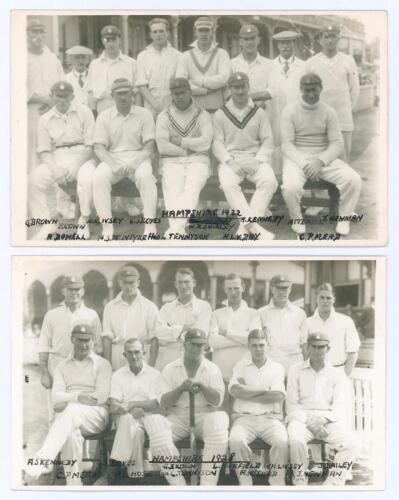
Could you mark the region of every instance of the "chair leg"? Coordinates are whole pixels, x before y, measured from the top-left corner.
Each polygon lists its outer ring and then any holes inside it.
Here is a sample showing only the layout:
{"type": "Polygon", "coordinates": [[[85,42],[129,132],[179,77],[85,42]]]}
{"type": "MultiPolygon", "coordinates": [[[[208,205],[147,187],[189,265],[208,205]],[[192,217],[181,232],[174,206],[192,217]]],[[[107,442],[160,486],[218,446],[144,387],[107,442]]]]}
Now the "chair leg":
{"type": "Polygon", "coordinates": [[[340,196],[338,188],[334,185],[332,185],[328,188],[329,200],[330,200],[329,207],[329,213],[330,217],[334,217],[338,216],[339,212],[339,198],[340,196]]]}

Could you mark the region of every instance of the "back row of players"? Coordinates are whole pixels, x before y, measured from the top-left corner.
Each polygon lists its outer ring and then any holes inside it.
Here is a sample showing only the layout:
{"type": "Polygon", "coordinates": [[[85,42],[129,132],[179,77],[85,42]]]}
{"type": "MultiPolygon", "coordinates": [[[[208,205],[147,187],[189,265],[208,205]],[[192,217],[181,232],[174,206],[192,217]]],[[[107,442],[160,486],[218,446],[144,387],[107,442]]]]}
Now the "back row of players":
{"type": "MultiPolygon", "coordinates": [[[[63,78],[60,62],[44,45],[44,26],[37,19],[28,22],[28,105],[31,154],[29,160],[31,170],[36,161],[36,152],[40,154],[40,165],[31,173],[29,202],[32,218],[56,219],[55,182],[64,185],[77,180],[81,211],[80,236],[90,238],[88,221],[93,203],[103,224],[103,239],[112,239],[113,232],[110,191],[113,184],[126,177],[135,182],[142,198],[144,218],[150,220],[155,217],[157,197],[151,162],[154,154],[154,139],[158,146],[166,210],[197,208],[199,194],[210,174],[209,148],[217,158],[220,184],[231,207],[240,211],[243,217],[264,216],[277,185],[272,165],[272,156],[279,158],[278,147],[282,144],[284,159],[282,191],[297,233],[306,232],[301,219],[300,198],[305,179],[324,179],[336,184],[340,192],[338,233],[346,235],[360,194],[361,178],[343,160],[348,161],[353,127],[352,111],[359,94],[359,79],[353,57],[338,51],[339,27],[329,26],[321,30],[320,41],[323,51],[305,62],[293,55],[299,33],[287,31],[275,35],[280,55],[273,61],[258,55],[259,33],[254,25],[243,26],[239,33],[242,53],[230,61],[226,51],[217,47],[214,41],[215,28],[212,19],[201,17],[194,23],[195,41],[190,49],[182,54],[167,43],[168,22],[160,18],[150,21],[150,33],[153,43],[140,53],[137,62],[120,51],[120,30],[114,26],[106,26],[101,33],[105,51],[86,68],[92,50],[75,46],[68,51],[73,65],[73,71],[63,78]],[[248,205],[239,185],[246,177],[255,183],[256,191],[248,205]],[[92,114],[82,105],[82,101],[99,115],[95,128],[92,114]],[[141,97],[145,108],[137,106],[141,97]],[[208,113],[215,113],[213,123],[208,113]],[[156,132],[153,120],[157,117],[156,132]]],[[[254,233],[266,240],[274,236],[257,224],[246,222],[239,227],[238,235],[254,233]]],[[[186,219],[172,219],[168,233],[184,234],[186,219]]],[[[48,224],[36,237],[40,239],[57,230],[57,224],[48,224]]],[[[155,232],[155,225],[148,222],[144,234],[155,232]]]]}
{"type": "MultiPolygon", "coordinates": [[[[352,319],[334,311],[334,293],[330,284],[324,282],[317,290],[317,311],[307,319],[304,311],[289,301],[292,282],[283,274],[271,278],[271,302],[257,311],[249,307],[242,298],[244,287],[241,278],[234,274],[227,276],[224,283],[227,305],[212,312],[209,303],[194,296],[195,279],[189,267],[176,271],[175,281],[178,297],[160,309],[139,293],[139,273],[134,266],[125,266],[120,272],[120,294],[105,306],[102,331],[97,314],[82,303],[83,282],[77,277],[65,277],[63,285],[64,303],[46,314],[39,341],[41,381],[45,388],[53,386],[51,404],[58,416],[36,458],[25,467],[29,474],[36,477],[49,470],[39,460],[53,460],[60,450],[65,460],[78,459],[72,466],[72,473],[81,471],[83,435],[102,431],[108,422],[108,410],[118,427],[110,457],[127,465],[131,475],[144,472],[142,428],[148,432],[152,454],[167,460],[178,455],[174,442],[187,436],[189,428],[188,391],[195,395],[196,435],[204,440],[201,485],[217,484],[220,466],[210,463],[212,456],[225,453],[228,442],[238,461],[253,461],[248,445],[258,436],[270,444],[271,484],[284,485],[287,463],[293,470],[294,485],[305,484],[308,459],[307,442],[316,437],[329,443],[337,452],[335,463],[327,478],[329,484],[342,485],[358,450],[358,445],[345,412],[351,405],[348,376],[356,363],[359,338],[352,319]],[[226,383],[234,400],[230,436],[228,415],[221,409],[226,383]],[[100,351],[99,334],[103,340],[103,355],[108,361],[92,352],[93,345],[100,351]],[[213,348],[213,361],[208,361],[204,356],[207,343],[213,348]],[[149,364],[144,361],[144,352],[149,350],[149,364]],[[282,404],[285,399],[286,430],[282,404]],[[162,375],[149,365],[162,369],[162,375]],[[287,394],[285,384],[288,371],[287,394]]],[[[184,485],[184,477],[161,465],[169,484],[184,485]]],[[[236,473],[241,485],[252,484],[250,471],[242,463],[236,473]]],[[[67,476],[67,482],[74,484],[81,482],[79,475],[67,476]]]]}

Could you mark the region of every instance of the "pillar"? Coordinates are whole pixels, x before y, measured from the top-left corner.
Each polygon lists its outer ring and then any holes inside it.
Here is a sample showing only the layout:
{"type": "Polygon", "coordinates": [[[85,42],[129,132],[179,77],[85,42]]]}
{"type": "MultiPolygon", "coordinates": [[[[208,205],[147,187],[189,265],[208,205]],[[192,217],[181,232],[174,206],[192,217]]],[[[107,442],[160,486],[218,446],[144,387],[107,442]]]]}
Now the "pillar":
{"type": "Polygon", "coordinates": [[[174,48],[178,50],[179,48],[179,41],[178,30],[179,20],[180,22],[179,16],[171,16],[170,22],[171,26],[171,43],[174,48]]]}
{"type": "Polygon", "coordinates": [[[260,262],[256,261],[250,261],[251,271],[251,280],[250,301],[250,306],[253,307],[255,306],[255,298],[256,282],[257,268],[260,262]]]}
{"type": "Polygon", "coordinates": [[[122,17],[121,15],[122,24],[121,28],[122,34],[121,40],[122,42],[122,51],[125,55],[129,53],[129,33],[128,16],[124,15],[122,17]]]}

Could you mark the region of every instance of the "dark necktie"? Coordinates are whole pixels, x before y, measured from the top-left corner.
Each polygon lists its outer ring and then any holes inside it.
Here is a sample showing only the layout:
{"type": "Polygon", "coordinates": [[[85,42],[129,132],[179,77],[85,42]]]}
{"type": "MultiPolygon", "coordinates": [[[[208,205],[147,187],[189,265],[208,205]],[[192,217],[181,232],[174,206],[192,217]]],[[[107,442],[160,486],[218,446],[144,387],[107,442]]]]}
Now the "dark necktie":
{"type": "Polygon", "coordinates": [[[284,63],[283,69],[286,76],[287,76],[287,74],[289,70],[289,64],[287,60],[285,60],[284,63]]]}
{"type": "Polygon", "coordinates": [[[79,73],[78,84],[79,82],[80,87],[83,87],[84,83],[82,77],[82,73],[79,73]]]}

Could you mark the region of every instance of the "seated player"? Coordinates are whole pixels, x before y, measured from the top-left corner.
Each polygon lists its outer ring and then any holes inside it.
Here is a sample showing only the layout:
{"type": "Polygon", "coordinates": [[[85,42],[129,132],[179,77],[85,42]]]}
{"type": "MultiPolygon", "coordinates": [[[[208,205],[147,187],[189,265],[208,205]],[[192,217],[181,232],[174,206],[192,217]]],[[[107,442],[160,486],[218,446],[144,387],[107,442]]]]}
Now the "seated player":
{"type": "Polygon", "coordinates": [[[264,110],[253,103],[249,95],[249,79],[245,73],[238,72],[232,74],[228,81],[228,85],[232,98],[214,114],[214,136],[213,151],[219,163],[218,172],[221,187],[231,208],[240,211],[241,216],[246,218],[247,222],[241,223],[239,229],[239,235],[258,234],[260,239],[271,240],[275,236],[258,224],[249,222],[248,218],[265,216],[270,202],[278,186],[271,164],[271,158],[273,151],[273,137],[269,121],[264,110]],[[245,179],[255,183],[256,189],[249,204],[239,186],[245,179]]]}
{"type": "Polygon", "coordinates": [[[337,450],[334,460],[335,466],[330,468],[324,485],[337,486],[344,486],[348,470],[345,466],[356,459],[359,445],[356,437],[349,427],[345,418],[344,407],[346,403],[346,381],[342,372],[337,368],[330,365],[326,358],[329,348],[329,337],[324,333],[311,333],[308,338],[309,358],[301,363],[292,366],[288,374],[286,407],[290,453],[290,462],[295,465],[293,469],[293,485],[303,485],[307,484],[306,472],[309,460],[307,443],[315,438],[325,441],[332,449],[337,450]]]}
{"type": "MultiPolygon", "coordinates": [[[[184,356],[166,366],[162,373],[159,389],[159,398],[161,406],[166,412],[166,417],[159,415],[145,416],[144,424],[150,440],[150,449],[153,456],[178,457],[179,453],[174,442],[189,436],[190,421],[189,416],[189,391],[195,396],[195,435],[204,441],[203,458],[200,485],[215,486],[217,483],[221,464],[211,462],[213,456],[225,454],[227,450],[228,440],[228,416],[225,412],[217,410],[223,400],[225,388],[221,373],[218,367],[203,356],[204,347],[207,343],[207,337],[203,331],[193,328],[186,332],[184,343],[184,356]]],[[[185,478],[177,471],[170,471],[164,463],[161,467],[169,484],[179,486],[185,485],[185,478]]]]}
{"type": "MultiPolygon", "coordinates": [[[[285,108],[282,115],[281,126],[282,148],[284,157],[283,164],[283,178],[282,193],[288,208],[290,217],[293,221],[292,228],[297,234],[305,234],[306,228],[302,221],[302,216],[300,204],[303,187],[307,179],[328,181],[336,185],[340,193],[339,210],[339,217],[352,217],[359,198],[361,187],[361,178],[353,169],[339,158],[343,151],[344,143],[336,112],[328,105],[320,100],[320,94],[323,88],[321,78],[313,73],[306,73],[300,80],[301,99],[296,103],[285,108]]],[[[338,222],[336,232],[342,235],[348,235],[350,230],[350,223],[347,219],[338,222]]]]}
{"type": "Polygon", "coordinates": [[[93,344],[95,336],[92,326],[80,323],[74,327],[71,334],[72,352],[67,358],[59,363],[55,370],[52,392],[54,408],[59,414],[50,428],[44,443],[34,458],[28,461],[25,471],[31,478],[38,478],[43,474],[51,471],[45,462],[48,460],[53,461],[61,451],[61,460],[71,465],[64,465],[64,471],[68,485],[81,485],[84,436],[102,432],[107,427],[109,416],[107,402],[109,394],[112,370],[110,364],[105,359],[93,353],[93,344]]]}
{"type": "MultiPolygon", "coordinates": [[[[156,181],[153,175],[151,162],[154,151],[155,127],[152,115],[149,110],[133,104],[133,85],[125,78],[119,78],[114,81],[111,88],[115,105],[99,114],[96,124],[94,139],[94,151],[100,162],[94,173],[93,180],[93,197],[96,210],[103,227],[102,236],[104,240],[111,240],[113,236],[113,229],[111,205],[111,193],[112,185],[125,178],[129,178],[137,185],[143,205],[143,217],[151,221],[155,218],[157,196],[156,181]]],[[[144,235],[157,232],[154,222],[150,222],[145,225],[144,235]]]]}

